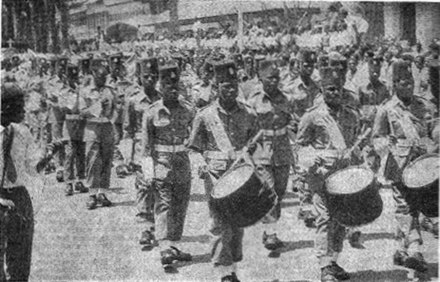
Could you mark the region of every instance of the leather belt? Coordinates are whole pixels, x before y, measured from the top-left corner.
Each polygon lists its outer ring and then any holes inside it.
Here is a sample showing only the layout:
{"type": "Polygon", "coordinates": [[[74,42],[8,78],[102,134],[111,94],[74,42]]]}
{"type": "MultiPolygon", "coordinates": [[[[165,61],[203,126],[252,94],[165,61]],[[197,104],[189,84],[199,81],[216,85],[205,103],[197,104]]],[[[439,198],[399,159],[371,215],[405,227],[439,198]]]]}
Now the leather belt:
{"type": "Polygon", "coordinates": [[[166,145],[156,144],[155,146],[154,144],[154,149],[159,152],[183,152],[187,150],[186,146],[182,144],[180,145],[166,145]]]}
{"type": "Polygon", "coordinates": [[[231,154],[233,155],[220,151],[207,151],[203,154],[205,158],[223,160],[232,160],[236,159],[236,154],[231,154]]]}
{"type": "Polygon", "coordinates": [[[264,129],[262,130],[264,135],[267,136],[281,136],[287,134],[287,126],[280,129],[274,130],[268,130],[264,129]]]}
{"type": "Polygon", "coordinates": [[[92,118],[87,118],[86,120],[88,121],[86,122],[102,123],[111,123],[111,121],[107,118],[104,117],[100,118],[90,117],[92,118]]]}
{"type": "Polygon", "coordinates": [[[67,114],[66,116],[66,120],[78,120],[82,119],[79,114],[67,114]]]}

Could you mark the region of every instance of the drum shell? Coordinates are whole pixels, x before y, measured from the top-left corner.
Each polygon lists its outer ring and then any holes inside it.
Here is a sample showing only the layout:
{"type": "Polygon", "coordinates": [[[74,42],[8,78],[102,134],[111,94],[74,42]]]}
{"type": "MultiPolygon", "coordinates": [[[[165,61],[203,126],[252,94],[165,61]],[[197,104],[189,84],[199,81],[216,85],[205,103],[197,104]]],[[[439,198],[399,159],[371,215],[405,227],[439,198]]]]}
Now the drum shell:
{"type": "MultiPolygon", "coordinates": [[[[243,228],[253,225],[263,218],[274,206],[277,202],[277,196],[274,190],[264,184],[254,171],[250,178],[240,187],[233,192],[226,196],[221,198],[215,198],[211,192],[210,205],[214,214],[220,218],[222,222],[227,222],[234,226],[243,228]]],[[[250,169],[254,169],[252,166],[248,165],[250,169]]],[[[226,174],[222,177],[227,177],[227,172],[226,174]]]]}
{"type": "Polygon", "coordinates": [[[378,184],[375,179],[366,187],[356,193],[348,194],[334,194],[326,193],[330,215],[336,219],[342,226],[353,227],[360,226],[371,223],[381,215],[383,208],[383,202],[378,189],[378,184]]]}
{"type": "MultiPolygon", "coordinates": [[[[426,216],[429,217],[438,217],[439,203],[439,178],[429,184],[420,187],[414,188],[409,188],[405,183],[405,181],[403,181],[404,186],[408,193],[410,198],[418,200],[416,201],[420,211],[426,216]]],[[[438,154],[427,154],[418,158],[411,162],[408,166],[422,159],[433,156],[437,157],[436,161],[438,161],[438,154]]],[[[405,174],[407,170],[403,169],[403,174],[405,174]]]]}

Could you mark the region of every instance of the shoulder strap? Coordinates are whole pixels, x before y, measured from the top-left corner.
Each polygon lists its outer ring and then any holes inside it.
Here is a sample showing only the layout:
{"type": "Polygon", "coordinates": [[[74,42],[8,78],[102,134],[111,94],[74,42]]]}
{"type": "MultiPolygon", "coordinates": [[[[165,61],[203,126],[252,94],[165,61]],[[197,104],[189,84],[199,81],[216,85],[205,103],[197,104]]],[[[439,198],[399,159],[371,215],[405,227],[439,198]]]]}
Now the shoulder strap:
{"type": "Polygon", "coordinates": [[[12,125],[10,125],[9,128],[9,132],[8,136],[7,141],[4,145],[2,153],[2,156],[4,160],[4,166],[3,168],[1,181],[0,185],[0,189],[3,189],[6,176],[7,169],[10,157],[9,156],[12,146],[12,144],[14,136],[14,129],[12,125]]]}
{"type": "Polygon", "coordinates": [[[211,115],[209,115],[210,119],[208,123],[206,124],[209,126],[212,133],[216,141],[217,145],[221,151],[226,152],[234,149],[227,134],[222,121],[221,120],[217,112],[214,108],[211,115]]]}

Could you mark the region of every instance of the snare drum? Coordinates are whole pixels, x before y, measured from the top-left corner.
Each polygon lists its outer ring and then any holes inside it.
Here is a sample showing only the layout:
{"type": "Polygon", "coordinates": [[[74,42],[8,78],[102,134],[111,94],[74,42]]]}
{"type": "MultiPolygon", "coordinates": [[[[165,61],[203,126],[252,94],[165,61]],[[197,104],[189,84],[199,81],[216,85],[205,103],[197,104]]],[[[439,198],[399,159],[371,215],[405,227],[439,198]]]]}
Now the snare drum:
{"type": "Polygon", "coordinates": [[[351,166],[344,169],[337,171],[329,176],[325,182],[326,191],[328,196],[328,205],[330,213],[339,223],[345,226],[352,227],[364,225],[372,222],[381,215],[383,208],[383,203],[379,193],[377,184],[374,172],[367,168],[358,166],[351,166]]]}
{"type": "Polygon", "coordinates": [[[275,191],[271,188],[264,184],[255,172],[253,164],[243,163],[236,166],[231,167],[215,184],[211,194],[211,206],[214,212],[224,221],[229,222],[233,225],[239,227],[245,227],[250,226],[256,223],[261,219],[274,207],[278,200],[275,191]]]}
{"type": "Polygon", "coordinates": [[[402,178],[403,183],[411,192],[416,194],[415,196],[420,204],[420,210],[425,216],[432,217],[438,217],[439,201],[439,180],[440,158],[439,154],[426,154],[409,163],[403,171],[402,178]]]}

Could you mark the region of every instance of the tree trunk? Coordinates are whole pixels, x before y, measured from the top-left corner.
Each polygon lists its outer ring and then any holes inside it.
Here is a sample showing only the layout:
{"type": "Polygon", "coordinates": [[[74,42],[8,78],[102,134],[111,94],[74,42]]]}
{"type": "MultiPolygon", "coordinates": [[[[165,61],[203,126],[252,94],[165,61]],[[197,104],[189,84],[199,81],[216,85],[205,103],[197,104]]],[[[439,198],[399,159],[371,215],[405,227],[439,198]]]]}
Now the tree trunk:
{"type": "Polygon", "coordinates": [[[51,0],[48,4],[48,17],[50,36],[51,40],[50,51],[54,53],[59,53],[60,48],[59,44],[58,29],[56,21],[56,10],[55,3],[51,0]]]}
{"type": "Polygon", "coordinates": [[[48,51],[49,31],[48,19],[47,8],[47,0],[42,0],[41,3],[40,15],[41,31],[40,38],[41,36],[41,48],[40,52],[46,53],[48,51]]]}
{"type": "Polygon", "coordinates": [[[60,10],[61,18],[61,24],[62,44],[62,49],[65,50],[69,50],[69,16],[68,5],[67,0],[60,0],[58,1],[57,1],[59,12],[60,10]]]}
{"type": "Polygon", "coordinates": [[[31,40],[33,49],[34,51],[38,50],[39,46],[38,39],[39,34],[39,30],[38,26],[39,26],[38,16],[37,7],[36,9],[37,3],[34,2],[36,1],[31,1],[29,2],[30,18],[31,40]]]}
{"type": "Polygon", "coordinates": [[[178,0],[169,0],[168,4],[169,6],[170,12],[169,10],[170,20],[170,32],[173,36],[174,35],[179,31],[178,12],[178,0]]]}

